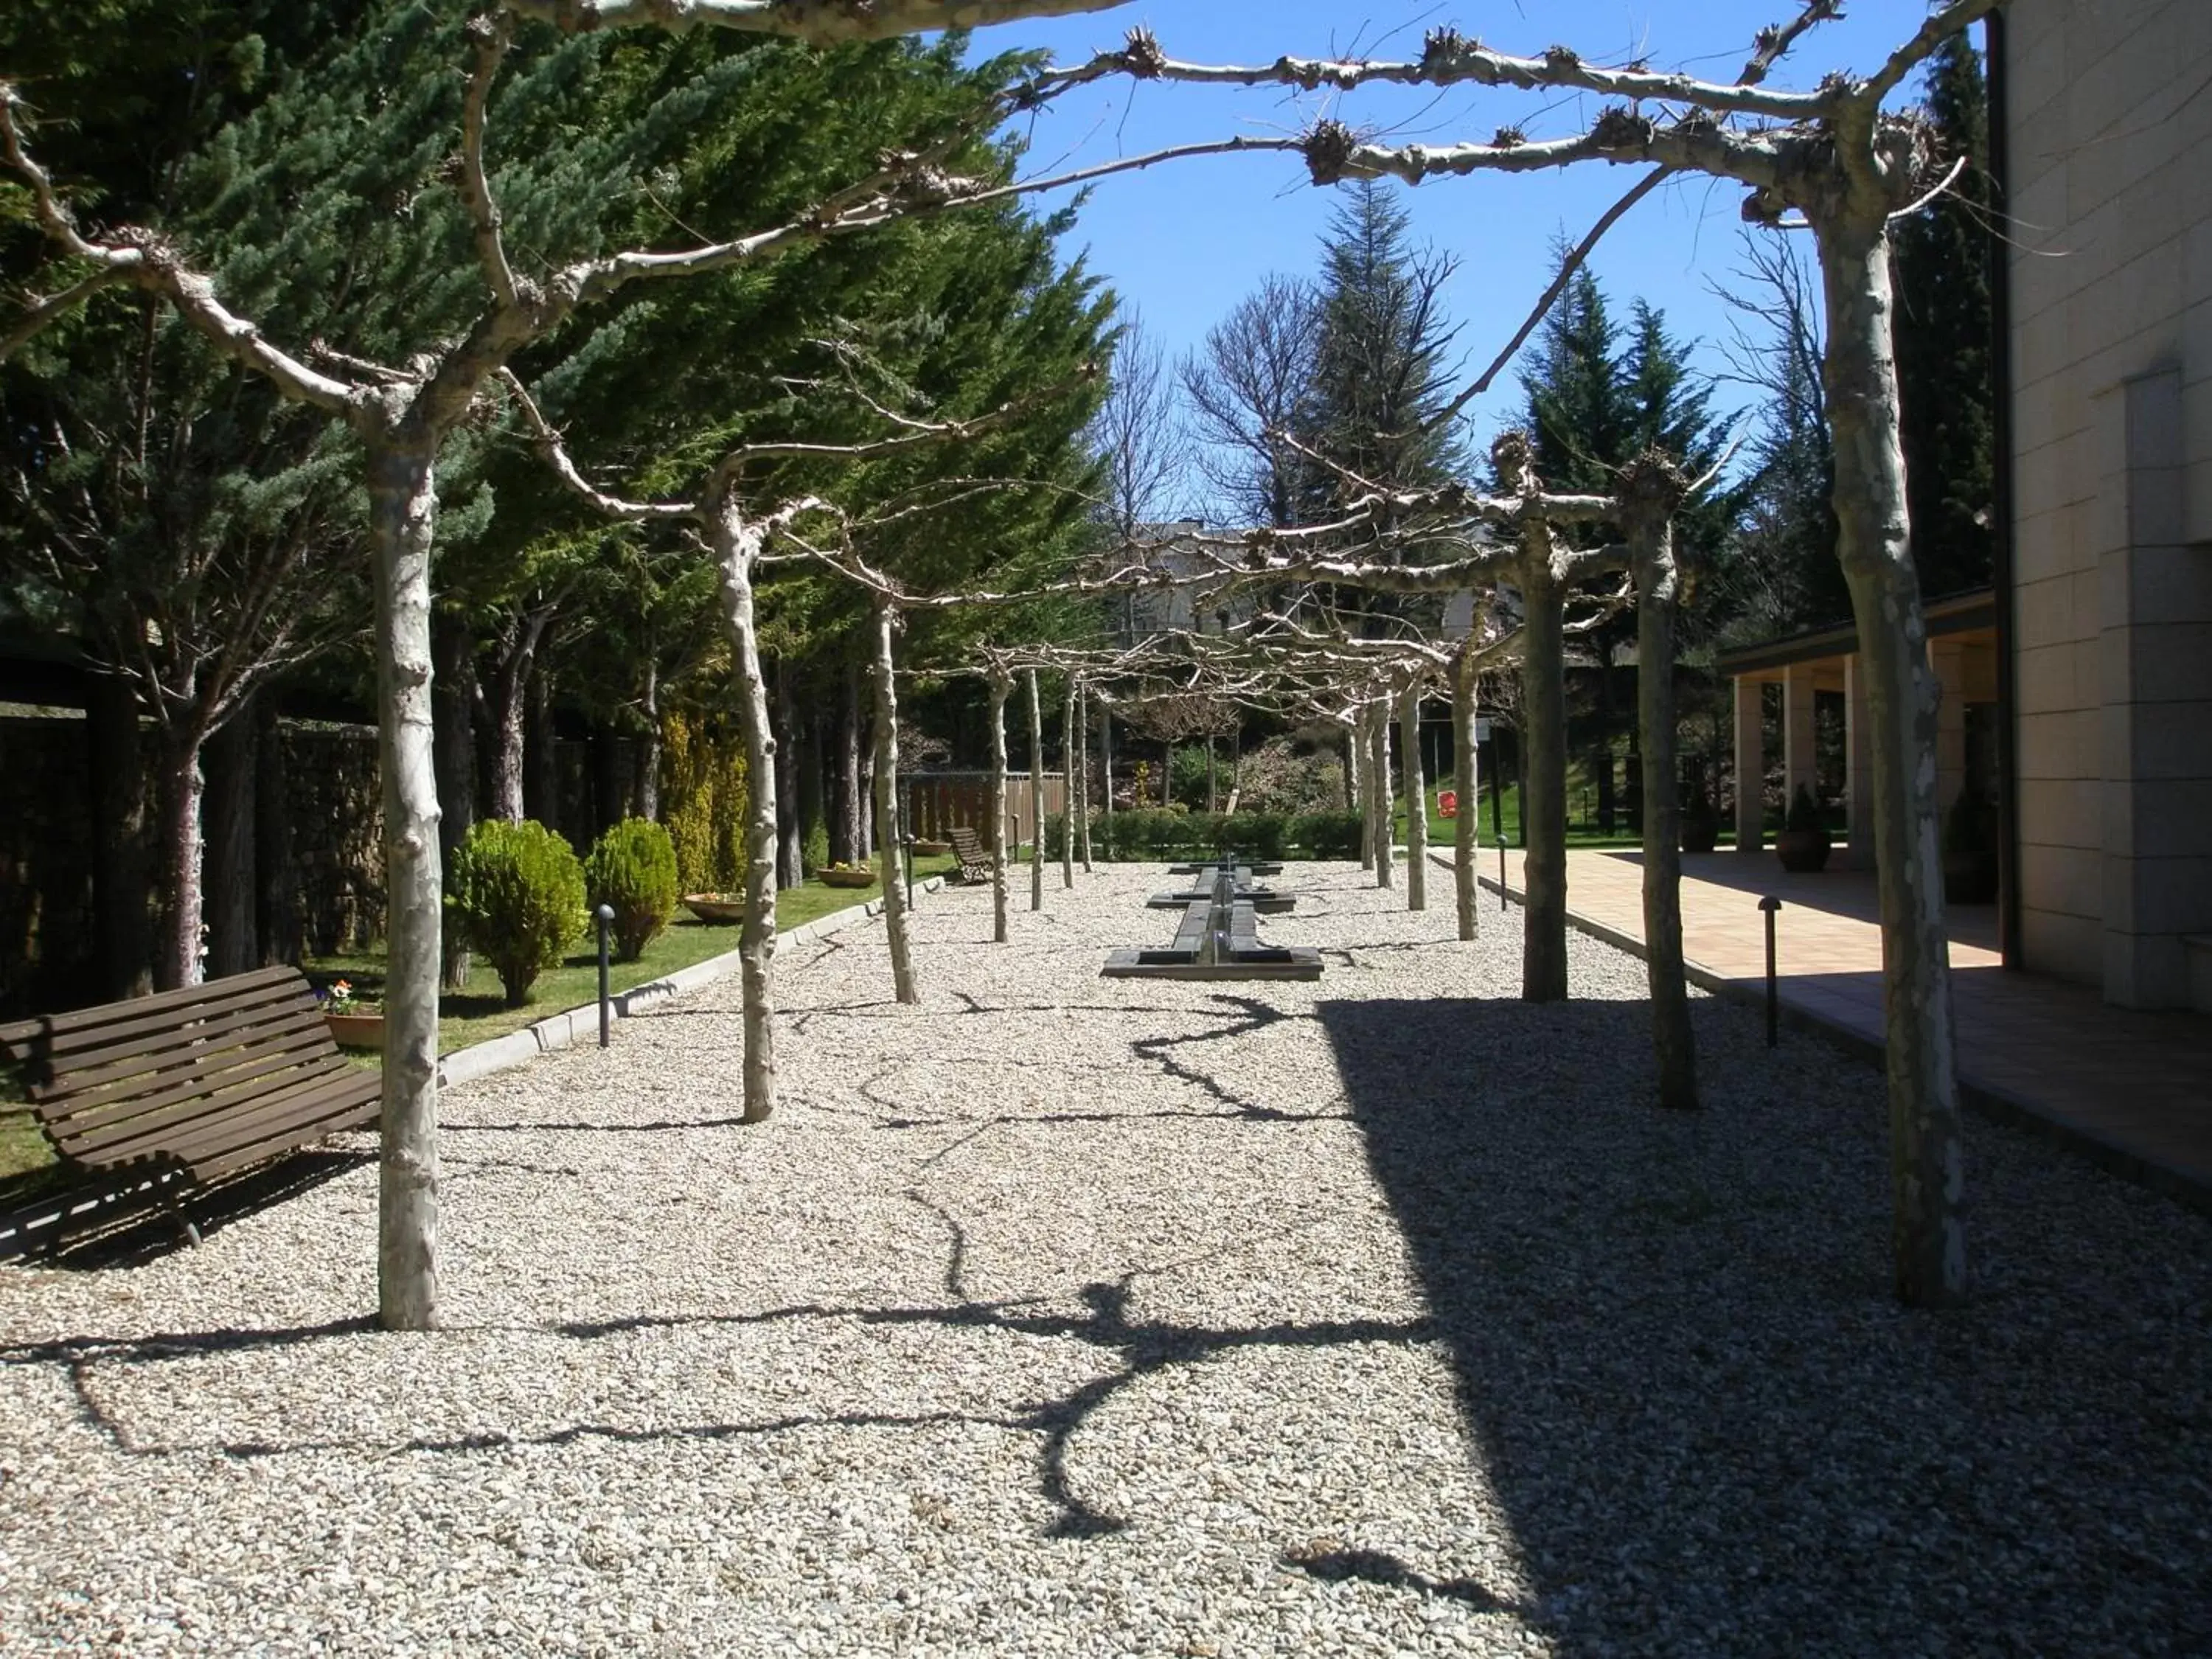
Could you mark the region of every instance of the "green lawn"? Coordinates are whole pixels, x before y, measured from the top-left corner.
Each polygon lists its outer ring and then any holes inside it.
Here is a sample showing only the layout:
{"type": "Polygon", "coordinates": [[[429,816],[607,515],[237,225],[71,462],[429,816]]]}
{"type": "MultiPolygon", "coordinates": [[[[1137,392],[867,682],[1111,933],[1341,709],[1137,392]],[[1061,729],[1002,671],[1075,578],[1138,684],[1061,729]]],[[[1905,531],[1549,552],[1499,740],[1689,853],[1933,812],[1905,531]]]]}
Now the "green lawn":
{"type": "MultiPolygon", "coordinates": [[[[598,991],[596,945],[591,943],[534,982],[527,1004],[509,1009],[495,975],[480,963],[473,969],[465,989],[441,999],[440,1052],[443,1054],[515,1031],[552,1014],[596,1000],[598,991]]],[[[738,947],[739,929],[735,924],[713,927],[679,911],[678,918],[635,963],[611,964],[609,988],[618,994],[738,947]]],[[[878,896],[878,889],[833,889],[812,881],[778,894],[777,927],[787,930],[878,896]]],[[[313,959],[307,964],[312,974],[345,975],[360,990],[374,995],[383,977],[386,964],[380,951],[313,959]]],[[[950,855],[916,859],[916,883],[956,866],[950,855]]]]}
{"type": "MultiPolygon", "coordinates": [[[[1572,849],[1635,849],[1641,846],[1640,832],[1629,826],[1625,809],[1619,821],[1624,832],[1605,837],[1589,823],[1576,821],[1571,810],[1567,844],[1572,849]]],[[[1519,787],[1515,785],[1505,789],[1500,805],[1505,842],[1516,849],[1521,846],[1519,787]]],[[[1478,838],[1482,848],[1494,858],[1497,843],[1489,790],[1485,787],[1477,816],[1478,838]]],[[[1428,829],[1431,848],[1450,848],[1456,832],[1455,820],[1431,814],[1428,829]]],[[[1395,834],[1402,846],[1407,830],[1407,817],[1402,809],[1394,814],[1395,834]]],[[[1724,825],[1720,838],[1723,845],[1733,843],[1733,827],[1724,825]]]]}
{"type": "MultiPolygon", "coordinates": [[[[509,1010],[492,972],[479,965],[465,991],[445,997],[441,1008],[440,1048],[442,1054],[507,1034],[557,1012],[595,1000],[598,993],[596,947],[569,957],[560,969],[539,976],[525,1006],[509,1010]]],[[[0,1070],[0,1206],[29,1201],[53,1181],[54,1160],[45,1138],[28,1112],[8,1109],[7,1103],[23,1097],[14,1074],[0,1070]]],[[[619,993],[738,947],[738,927],[704,925],[684,913],[635,963],[612,964],[610,987],[619,993]]],[[[778,894],[778,927],[794,927],[878,896],[877,890],[830,888],[812,882],[778,894]]],[[[314,973],[347,975],[360,990],[374,992],[386,967],[380,952],[316,959],[307,965],[314,973]]],[[[957,867],[957,860],[944,855],[915,860],[916,883],[957,867]]],[[[377,1065],[376,1056],[356,1051],[349,1056],[365,1066],[377,1065]]]]}
{"type": "Polygon", "coordinates": [[[53,1166],[52,1152],[28,1111],[0,1109],[0,1206],[29,1200],[45,1182],[35,1175],[53,1166]]]}

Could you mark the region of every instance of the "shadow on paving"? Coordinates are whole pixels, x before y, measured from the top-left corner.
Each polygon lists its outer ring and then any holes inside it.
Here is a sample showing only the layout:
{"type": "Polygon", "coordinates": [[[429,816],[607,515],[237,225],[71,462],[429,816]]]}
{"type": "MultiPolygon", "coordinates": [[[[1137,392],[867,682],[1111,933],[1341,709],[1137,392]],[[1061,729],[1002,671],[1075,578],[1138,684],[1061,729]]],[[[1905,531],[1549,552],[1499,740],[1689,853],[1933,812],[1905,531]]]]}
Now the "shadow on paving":
{"type": "Polygon", "coordinates": [[[1717,1004],[1698,1005],[1711,1109],[1667,1115],[1648,1103],[1645,1004],[1576,1002],[1551,1006],[1442,1000],[1324,1002],[1320,1007],[1374,1171],[1395,1210],[1458,1373],[1462,1407],[1534,1585],[1536,1621],[1569,1652],[2202,1652],[2212,1650],[2212,1252],[2201,1222],[2051,1153],[1970,1123],[1970,1244],[1981,1279],[1972,1307],[1944,1315],[1899,1310],[1887,1284],[1888,1203],[1878,1084],[1814,1071],[1850,1065],[1796,1042],[1771,1055],[1743,1039],[1749,1020],[1717,1004]]]}

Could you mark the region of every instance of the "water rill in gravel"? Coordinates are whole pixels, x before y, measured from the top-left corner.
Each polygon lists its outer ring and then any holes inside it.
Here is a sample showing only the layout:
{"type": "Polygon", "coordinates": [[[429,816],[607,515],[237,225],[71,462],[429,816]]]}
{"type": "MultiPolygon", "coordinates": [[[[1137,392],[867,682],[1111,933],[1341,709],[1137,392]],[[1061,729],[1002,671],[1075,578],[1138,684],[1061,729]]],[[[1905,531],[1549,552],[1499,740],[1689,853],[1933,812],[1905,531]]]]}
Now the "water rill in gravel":
{"type": "MultiPolygon", "coordinates": [[[[1157,949],[1139,947],[1115,951],[1101,974],[1107,978],[1161,978],[1183,980],[1318,980],[1322,966],[1318,951],[1310,946],[1273,947],[1261,943],[1256,933],[1257,900],[1250,886],[1250,872],[1225,859],[1212,868],[1210,877],[1184,903],[1184,915],[1172,945],[1157,949]]],[[[1270,893],[1270,902],[1285,909],[1289,905],[1270,893]]]]}

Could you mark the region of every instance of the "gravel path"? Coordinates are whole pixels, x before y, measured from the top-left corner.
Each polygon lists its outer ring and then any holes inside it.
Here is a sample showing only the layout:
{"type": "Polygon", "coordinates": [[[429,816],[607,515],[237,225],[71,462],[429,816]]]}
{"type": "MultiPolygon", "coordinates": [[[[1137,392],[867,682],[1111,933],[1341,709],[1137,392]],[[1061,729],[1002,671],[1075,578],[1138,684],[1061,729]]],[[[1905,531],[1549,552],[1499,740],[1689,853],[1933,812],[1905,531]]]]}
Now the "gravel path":
{"type": "Polygon", "coordinates": [[[1517,911],[1472,946],[1449,940],[1449,908],[1409,917],[1342,866],[1291,866],[1301,908],[1262,932],[1325,949],[1319,985],[1179,985],[1097,979],[1108,948],[1166,939],[1173,918],[1139,908],[1158,870],[1105,870],[988,946],[988,893],[949,890],[920,914],[924,1007],[891,1004],[879,923],[785,953],[778,1120],[740,1129],[735,981],[623,1026],[611,1054],[580,1048],[448,1095],[446,1333],[405,1338],[362,1328],[373,1296],[374,1170],[356,1163],[212,1231],[204,1247],[116,1267],[0,1273],[0,1649],[175,1652],[1140,1654],[2203,1652],[2212,1647],[2212,1224],[2008,1132],[1972,1126],[1976,1305],[1956,1316],[1906,1316],[1888,1299],[1880,1080],[1810,1041],[1765,1050],[1755,1017],[1700,999],[1708,1110],[1665,1116],[1648,1103],[1640,964],[1576,936],[1573,1003],[1519,1006],[1517,911]]]}

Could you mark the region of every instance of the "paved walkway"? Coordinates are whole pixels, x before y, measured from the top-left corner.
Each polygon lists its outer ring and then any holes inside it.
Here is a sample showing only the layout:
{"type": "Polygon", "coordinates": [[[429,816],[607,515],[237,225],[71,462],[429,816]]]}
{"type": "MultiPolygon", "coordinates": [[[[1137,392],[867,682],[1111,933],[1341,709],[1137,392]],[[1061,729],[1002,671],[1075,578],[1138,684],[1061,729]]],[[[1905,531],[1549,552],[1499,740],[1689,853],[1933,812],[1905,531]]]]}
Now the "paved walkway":
{"type": "MultiPolygon", "coordinates": [[[[2117,1170],[2212,1210],[2212,1018],[2190,1013],[2149,1013],[2108,1006],[2094,989],[2038,975],[2004,972],[1997,952],[1994,909],[1984,906],[1957,912],[1950,927],[1961,1083],[1972,1104],[2035,1122],[2117,1170]]],[[[1763,997],[1765,938],[1758,899],[1771,893],[1784,902],[1778,922],[1778,975],[1783,1004],[1796,1017],[1879,1050],[1883,1004],[1877,902],[1872,877],[1854,872],[1791,876],[1770,856],[1749,857],[1726,851],[1684,858],[1685,950],[1698,981],[1712,989],[1763,997]]],[[[1577,926],[1636,950],[1643,944],[1640,857],[1632,853],[1578,851],[1569,854],[1569,907],[1577,926]]],[[[1518,853],[1510,856],[1508,892],[1520,896],[1518,853]]]]}

